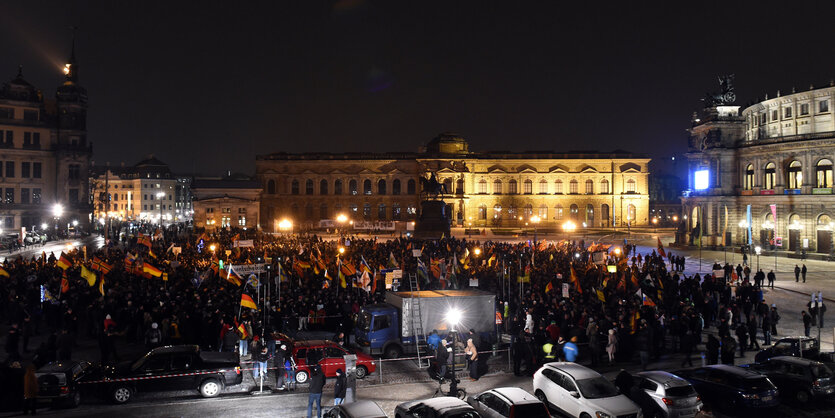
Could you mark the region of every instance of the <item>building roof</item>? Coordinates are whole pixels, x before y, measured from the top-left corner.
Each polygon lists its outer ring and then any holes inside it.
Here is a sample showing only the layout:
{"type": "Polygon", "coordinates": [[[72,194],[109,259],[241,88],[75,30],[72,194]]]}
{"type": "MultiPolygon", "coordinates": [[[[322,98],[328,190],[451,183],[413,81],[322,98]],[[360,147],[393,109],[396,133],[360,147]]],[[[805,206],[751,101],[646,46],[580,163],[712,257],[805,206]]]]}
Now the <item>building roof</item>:
{"type": "Polygon", "coordinates": [[[0,89],[0,99],[34,102],[41,102],[43,101],[41,93],[32,85],[24,79],[22,71],[22,66],[20,66],[16,77],[2,85],[0,89]]]}

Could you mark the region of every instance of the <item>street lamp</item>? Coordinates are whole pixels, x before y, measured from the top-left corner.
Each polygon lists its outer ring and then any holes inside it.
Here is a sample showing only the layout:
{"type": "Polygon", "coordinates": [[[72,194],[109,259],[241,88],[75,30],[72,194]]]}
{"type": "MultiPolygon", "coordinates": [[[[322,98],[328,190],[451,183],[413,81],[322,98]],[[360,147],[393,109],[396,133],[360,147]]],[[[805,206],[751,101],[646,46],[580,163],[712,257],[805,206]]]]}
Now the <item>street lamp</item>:
{"type": "Polygon", "coordinates": [[[348,217],[345,214],[341,213],[336,217],[338,224],[339,222],[340,242],[341,242],[344,235],[344,226],[347,221],[348,221],[348,217]]]}
{"type": "Polygon", "coordinates": [[[461,318],[461,311],[452,307],[446,314],[446,320],[450,327],[450,332],[452,335],[452,377],[448,396],[453,396],[457,397],[458,387],[457,388],[458,382],[456,375],[456,362],[455,358],[456,336],[457,332],[455,329],[461,318]]]}
{"type": "Polygon", "coordinates": [[[569,220],[562,224],[563,229],[567,234],[567,238],[570,242],[570,237],[571,233],[575,231],[577,227],[575,223],[574,222],[569,220]]]}
{"type": "Polygon", "coordinates": [[[474,253],[477,258],[481,253],[481,249],[478,247],[477,246],[474,250],[474,253]]]}
{"type": "Polygon", "coordinates": [[[535,215],[530,218],[530,222],[533,223],[534,227],[534,245],[536,245],[537,241],[537,225],[541,220],[541,218],[537,215],[535,215]]]}
{"type": "Polygon", "coordinates": [[[159,205],[160,209],[160,213],[159,223],[160,227],[162,225],[163,213],[163,205],[162,203],[165,196],[165,192],[159,192],[155,195],[160,201],[159,205]]]}
{"type": "Polygon", "coordinates": [[[762,248],[759,245],[755,247],[755,252],[757,256],[757,271],[759,271],[759,257],[761,253],[762,248]]]}
{"type": "Polygon", "coordinates": [[[58,203],[57,203],[53,205],[52,210],[52,214],[55,220],[55,231],[57,237],[58,231],[58,222],[61,217],[63,214],[64,209],[62,205],[58,203]]]}
{"type": "Polygon", "coordinates": [[[285,218],[280,221],[279,220],[278,226],[280,231],[285,232],[291,231],[293,227],[292,221],[289,221],[291,220],[285,218]]]}
{"type": "Polygon", "coordinates": [[[654,229],[655,233],[657,233],[657,229],[658,219],[657,217],[653,217],[652,220],[653,226],[654,224],[654,229]]]}

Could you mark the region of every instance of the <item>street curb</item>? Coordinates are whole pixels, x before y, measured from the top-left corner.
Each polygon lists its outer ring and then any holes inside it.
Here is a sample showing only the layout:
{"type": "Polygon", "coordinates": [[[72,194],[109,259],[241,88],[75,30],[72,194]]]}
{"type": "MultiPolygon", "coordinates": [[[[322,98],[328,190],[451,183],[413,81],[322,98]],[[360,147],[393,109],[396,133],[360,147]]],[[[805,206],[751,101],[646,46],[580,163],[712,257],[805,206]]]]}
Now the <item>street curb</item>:
{"type": "MultiPolygon", "coordinates": [[[[791,289],[786,288],[778,286],[774,286],[775,289],[779,289],[795,293],[810,296],[812,296],[808,293],[802,292],[797,290],[791,289]]],[[[830,302],[835,303],[835,299],[827,298],[822,298],[825,300],[830,302]]]]}

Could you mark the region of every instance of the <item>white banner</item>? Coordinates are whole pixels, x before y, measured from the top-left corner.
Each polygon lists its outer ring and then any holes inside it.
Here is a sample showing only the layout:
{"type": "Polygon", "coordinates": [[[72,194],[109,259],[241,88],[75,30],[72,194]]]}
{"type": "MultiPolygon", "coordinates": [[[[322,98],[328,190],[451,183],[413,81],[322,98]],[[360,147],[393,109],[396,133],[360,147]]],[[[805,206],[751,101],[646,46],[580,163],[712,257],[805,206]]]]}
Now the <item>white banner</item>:
{"type": "Polygon", "coordinates": [[[252,240],[236,240],[234,243],[234,247],[244,248],[245,247],[250,247],[250,248],[254,247],[254,241],[252,240]]]}
{"type": "Polygon", "coordinates": [[[569,286],[567,283],[563,283],[562,286],[562,297],[564,298],[568,298],[569,296],[569,286]]]}
{"type": "Polygon", "coordinates": [[[237,273],[242,276],[245,276],[251,274],[255,274],[264,273],[266,270],[264,262],[259,264],[231,265],[231,268],[237,273]]]}
{"type": "Polygon", "coordinates": [[[353,229],[358,230],[376,230],[395,231],[395,221],[355,221],[353,225],[353,229]]]}

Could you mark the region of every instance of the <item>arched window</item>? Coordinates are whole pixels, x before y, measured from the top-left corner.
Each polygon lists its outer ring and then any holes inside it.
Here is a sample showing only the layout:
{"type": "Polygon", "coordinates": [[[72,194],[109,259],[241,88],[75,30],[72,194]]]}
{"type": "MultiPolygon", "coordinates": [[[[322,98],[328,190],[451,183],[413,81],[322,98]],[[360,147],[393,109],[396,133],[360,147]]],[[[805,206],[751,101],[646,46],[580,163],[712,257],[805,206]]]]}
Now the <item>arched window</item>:
{"type": "Polygon", "coordinates": [[[337,195],[342,195],[343,183],[341,179],[337,179],[334,183],[334,194],[337,195]]]}
{"type": "Polygon", "coordinates": [[[385,204],[379,204],[378,207],[378,220],[379,220],[383,221],[387,219],[386,206],[385,204]]]}
{"type": "Polygon", "coordinates": [[[502,217],[502,206],[499,204],[495,204],[493,210],[493,218],[495,219],[499,219],[499,221],[502,217]]]}
{"type": "Polygon", "coordinates": [[[464,194],[464,180],[462,179],[458,179],[456,182],[456,188],[455,193],[458,194],[464,194]]]}
{"type": "Polygon", "coordinates": [[[319,214],[320,219],[328,219],[329,217],[328,208],[327,204],[323,203],[322,203],[319,210],[320,212],[320,216],[319,214]]]}
{"type": "Polygon", "coordinates": [[[275,180],[271,179],[267,181],[267,193],[270,194],[275,194],[276,192],[276,185],[275,180]]]}
{"type": "Polygon", "coordinates": [[[548,213],[548,209],[547,205],[543,204],[539,206],[538,214],[539,218],[543,221],[547,220],[548,213]]]}
{"type": "Polygon", "coordinates": [[[384,179],[380,179],[377,186],[378,188],[378,194],[381,195],[385,195],[386,193],[386,182],[384,179]]]}
{"type": "Polygon", "coordinates": [[[594,225],[594,208],[592,204],[587,204],[586,209],[586,222],[589,227],[593,227],[594,225]]]}
{"type": "Polygon", "coordinates": [[[573,179],[570,182],[569,194],[577,194],[578,192],[578,184],[577,180],[573,179]]]}
{"type": "Polygon", "coordinates": [[[509,180],[508,194],[516,194],[518,193],[517,184],[516,180],[514,179],[509,180]]]}
{"type": "Polygon", "coordinates": [[[498,179],[496,179],[493,183],[493,193],[496,194],[502,194],[502,181],[498,179]]]}
{"type": "Polygon", "coordinates": [[[609,206],[608,204],[605,204],[601,205],[601,218],[602,226],[607,227],[609,226],[610,215],[609,212],[609,206]]]}
{"type": "Polygon", "coordinates": [[[395,195],[400,195],[401,191],[401,181],[398,179],[394,179],[392,185],[392,194],[395,195]]]}
{"type": "Polygon", "coordinates": [[[356,195],[358,194],[357,181],[354,179],[353,179],[349,181],[349,194],[352,195],[356,195]]]}
{"type": "Polygon", "coordinates": [[[636,193],[636,183],[634,179],[628,179],[626,183],[626,192],[629,193],[636,193]]]}
{"type": "Polygon", "coordinates": [[[320,181],[320,190],[319,194],[322,195],[327,195],[328,193],[328,181],[324,179],[323,179],[321,180],[320,181]]]}
{"type": "Polygon", "coordinates": [[[509,219],[513,220],[516,219],[518,220],[518,213],[517,208],[512,203],[507,209],[507,214],[509,219]]]}
{"type": "Polygon", "coordinates": [[[487,182],[485,179],[481,179],[478,184],[478,193],[481,194],[486,194],[487,192],[487,182]]]}
{"type": "Polygon", "coordinates": [[[789,216],[789,223],[788,228],[791,229],[800,229],[802,228],[801,219],[799,215],[795,213],[794,213],[789,216]]]}
{"type": "Polygon", "coordinates": [[[416,183],[414,179],[410,179],[407,183],[407,193],[408,195],[412,195],[416,194],[416,183]]]}
{"type": "Polygon", "coordinates": [[[764,189],[770,190],[775,188],[776,180],[776,165],[773,163],[768,163],[765,167],[764,172],[763,185],[764,189]]]}
{"type": "Polygon", "coordinates": [[[363,218],[366,220],[370,220],[371,218],[371,206],[369,203],[365,203],[363,207],[363,218]]]}
{"type": "Polygon", "coordinates": [[[539,194],[547,194],[548,192],[548,183],[545,179],[541,179],[539,183],[539,194]]]}
{"type": "Polygon", "coordinates": [[[825,214],[822,214],[818,217],[817,222],[818,228],[831,229],[833,225],[832,224],[832,219],[829,215],[825,214]]]}
{"type": "Polygon", "coordinates": [[[524,208],[524,211],[523,216],[527,219],[533,216],[533,208],[531,204],[526,204],[524,208]]]}
{"type": "Polygon", "coordinates": [[[816,187],[821,188],[829,188],[833,186],[833,166],[831,160],[826,159],[822,159],[817,163],[816,168],[816,187]]]}
{"type": "Polygon", "coordinates": [[[371,180],[367,179],[363,181],[363,193],[366,195],[371,195],[372,193],[372,185],[371,180]]]}
{"type": "Polygon", "coordinates": [[[531,194],[533,193],[532,188],[532,181],[528,179],[524,181],[523,186],[523,193],[526,194],[531,194]]]}
{"type": "Polygon", "coordinates": [[[564,213],[563,208],[560,204],[556,204],[554,210],[555,208],[555,218],[556,220],[560,220],[563,219],[564,213]]]}
{"type": "Polygon", "coordinates": [[[562,180],[559,180],[559,179],[555,181],[555,194],[563,194],[563,184],[562,180]]]}
{"type": "Polygon", "coordinates": [[[745,170],[745,175],[743,185],[743,190],[752,190],[754,183],[754,168],[752,164],[748,164],[745,170]]]}
{"type": "Polygon", "coordinates": [[[294,179],[291,183],[291,194],[296,195],[300,194],[299,193],[299,184],[298,180],[294,179]]]}
{"type": "Polygon", "coordinates": [[[487,207],[485,204],[481,204],[478,208],[478,219],[481,220],[486,220],[487,214],[487,207]]]}
{"type": "Polygon", "coordinates": [[[305,185],[306,195],[313,195],[314,193],[314,183],[312,179],[307,179],[305,185]]]}
{"type": "Polygon", "coordinates": [[[585,182],[585,194],[593,194],[594,192],[594,188],[593,184],[594,184],[593,180],[589,179],[588,178],[585,182]]]}
{"type": "Polygon", "coordinates": [[[608,194],[610,193],[609,188],[609,182],[607,179],[603,179],[600,183],[600,193],[603,194],[608,194]]]}
{"type": "Polygon", "coordinates": [[[788,189],[800,189],[802,186],[802,164],[798,161],[795,160],[790,163],[787,169],[788,181],[788,189]]]}
{"type": "Polygon", "coordinates": [[[579,216],[579,210],[578,205],[574,204],[570,204],[570,211],[569,215],[570,217],[573,221],[577,221],[579,216]]]}

